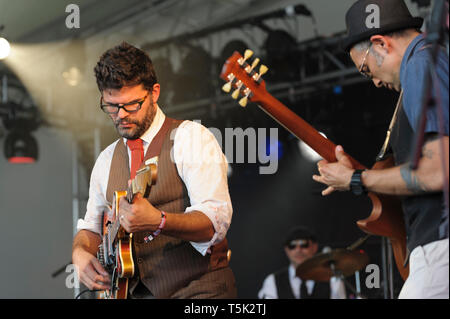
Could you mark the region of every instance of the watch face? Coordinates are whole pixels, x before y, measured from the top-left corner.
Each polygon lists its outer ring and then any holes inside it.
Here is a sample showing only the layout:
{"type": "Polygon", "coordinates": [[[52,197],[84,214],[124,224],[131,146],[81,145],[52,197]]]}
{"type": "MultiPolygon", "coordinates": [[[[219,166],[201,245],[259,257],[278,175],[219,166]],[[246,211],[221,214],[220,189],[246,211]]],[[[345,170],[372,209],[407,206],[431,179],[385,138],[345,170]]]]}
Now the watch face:
{"type": "Polygon", "coordinates": [[[363,191],[361,187],[357,187],[353,189],[353,193],[356,195],[360,195],[364,192],[363,191]]]}

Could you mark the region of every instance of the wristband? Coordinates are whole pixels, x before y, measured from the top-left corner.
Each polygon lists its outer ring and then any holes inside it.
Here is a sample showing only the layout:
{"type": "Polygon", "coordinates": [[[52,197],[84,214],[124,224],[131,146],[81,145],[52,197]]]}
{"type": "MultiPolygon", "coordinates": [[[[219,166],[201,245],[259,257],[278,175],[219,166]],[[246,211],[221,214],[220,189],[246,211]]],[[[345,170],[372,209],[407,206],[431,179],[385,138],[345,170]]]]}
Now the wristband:
{"type": "Polygon", "coordinates": [[[160,233],[164,227],[165,225],[166,219],[166,215],[164,211],[161,211],[161,221],[160,225],[159,225],[157,230],[154,233],[153,231],[153,236],[155,237],[160,234],[160,233]]]}
{"type": "Polygon", "coordinates": [[[145,242],[147,243],[154,239],[156,237],[160,234],[165,225],[166,219],[166,213],[163,211],[161,211],[161,221],[160,225],[159,225],[157,230],[150,235],[146,236],[144,239],[145,242]]]}

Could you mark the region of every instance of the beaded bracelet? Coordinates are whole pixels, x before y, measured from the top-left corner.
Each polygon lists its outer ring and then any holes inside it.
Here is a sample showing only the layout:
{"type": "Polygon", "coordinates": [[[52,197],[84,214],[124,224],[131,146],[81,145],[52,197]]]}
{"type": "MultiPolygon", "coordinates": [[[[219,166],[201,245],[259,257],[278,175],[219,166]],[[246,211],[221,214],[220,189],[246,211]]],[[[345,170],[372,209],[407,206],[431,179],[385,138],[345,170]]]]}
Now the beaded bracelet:
{"type": "Polygon", "coordinates": [[[154,239],[154,238],[160,234],[165,225],[166,219],[166,213],[163,211],[161,211],[161,221],[160,225],[159,225],[157,230],[150,235],[146,236],[144,239],[145,242],[147,243],[154,239]]]}

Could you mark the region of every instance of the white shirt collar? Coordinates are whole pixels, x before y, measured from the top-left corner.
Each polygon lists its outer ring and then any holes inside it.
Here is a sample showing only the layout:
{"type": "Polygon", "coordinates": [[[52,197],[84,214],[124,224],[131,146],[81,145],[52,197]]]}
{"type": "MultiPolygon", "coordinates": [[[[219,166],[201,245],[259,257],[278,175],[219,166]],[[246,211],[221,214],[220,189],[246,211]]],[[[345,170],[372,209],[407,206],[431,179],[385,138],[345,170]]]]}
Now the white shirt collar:
{"type": "Polygon", "coordinates": [[[294,279],[295,278],[301,279],[300,278],[296,276],[296,270],[293,264],[290,264],[289,266],[288,273],[289,271],[289,276],[290,280],[294,279]]]}

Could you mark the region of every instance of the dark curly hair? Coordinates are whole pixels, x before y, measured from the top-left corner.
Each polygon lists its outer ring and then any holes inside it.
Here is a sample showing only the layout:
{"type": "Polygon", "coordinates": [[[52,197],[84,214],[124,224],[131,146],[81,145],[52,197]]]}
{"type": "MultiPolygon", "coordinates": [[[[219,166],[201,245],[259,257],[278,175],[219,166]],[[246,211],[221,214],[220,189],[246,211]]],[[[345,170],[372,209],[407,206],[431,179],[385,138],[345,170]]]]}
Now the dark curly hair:
{"type": "Polygon", "coordinates": [[[106,51],[101,57],[94,69],[97,84],[100,92],[106,89],[120,89],[125,86],[132,86],[142,84],[146,90],[150,91],[155,83],[157,83],[157,79],[153,64],[149,56],[143,51],[123,41],[121,44],[106,51]]]}

